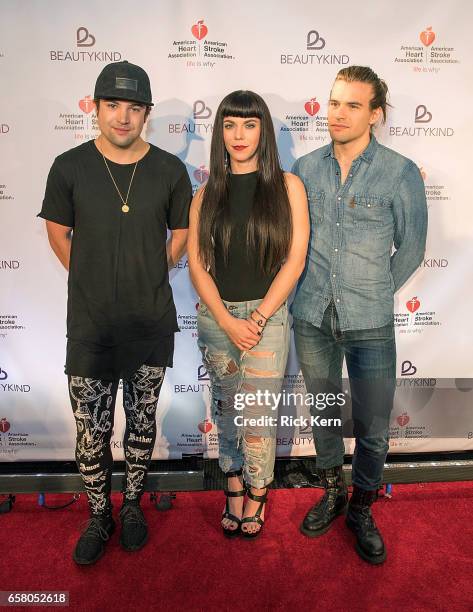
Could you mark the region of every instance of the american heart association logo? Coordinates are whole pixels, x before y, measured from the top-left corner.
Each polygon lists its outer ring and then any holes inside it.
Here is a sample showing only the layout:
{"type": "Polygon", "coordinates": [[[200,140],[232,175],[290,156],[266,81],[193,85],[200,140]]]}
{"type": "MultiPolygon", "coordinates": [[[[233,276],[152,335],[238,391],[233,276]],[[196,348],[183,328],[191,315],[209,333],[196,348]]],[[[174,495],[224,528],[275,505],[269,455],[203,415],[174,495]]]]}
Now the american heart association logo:
{"type": "Polygon", "coordinates": [[[79,106],[82,111],[87,114],[91,112],[95,109],[95,104],[91,96],[89,94],[79,101],[79,106]]]}
{"type": "Polygon", "coordinates": [[[212,427],[213,427],[212,423],[207,420],[204,421],[199,423],[198,426],[199,430],[203,433],[206,434],[211,431],[212,427]]]}
{"type": "Polygon", "coordinates": [[[201,40],[206,36],[208,32],[208,27],[204,24],[204,20],[199,20],[197,23],[192,26],[191,31],[193,35],[197,40],[201,40]]]}
{"type": "Polygon", "coordinates": [[[402,427],[406,425],[410,420],[410,418],[407,413],[404,413],[397,417],[397,423],[402,427]]]}
{"type": "Polygon", "coordinates": [[[201,166],[195,170],[193,174],[195,179],[200,183],[202,184],[203,183],[207,180],[209,176],[209,171],[204,167],[206,166],[201,166]]]}
{"type": "Polygon", "coordinates": [[[416,312],[419,309],[420,305],[420,301],[416,298],[418,297],[414,297],[406,303],[406,305],[407,309],[412,313],[416,312]]]}
{"type": "Polygon", "coordinates": [[[320,105],[316,100],[316,98],[312,98],[307,102],[305,103],[304,107],[306,111],[310,116],[314,116],[319,110],[320,109],[320,105]]]}
{"type": "Polygon", "coordinates": [[[436,33],[432,31],[432,26],[428,26],[425,30],[421,32],[419,37],[421,41],[426,47],[431,45],[434,41],[436,36],[435,34],[436,33]]]}
{"type": "Polygon", "coordinates": [[[0,421],[0,432],[4,433],[8,432],[10,428],[10,423],[5,419],[7,418],[2,418],[0,421]]]}

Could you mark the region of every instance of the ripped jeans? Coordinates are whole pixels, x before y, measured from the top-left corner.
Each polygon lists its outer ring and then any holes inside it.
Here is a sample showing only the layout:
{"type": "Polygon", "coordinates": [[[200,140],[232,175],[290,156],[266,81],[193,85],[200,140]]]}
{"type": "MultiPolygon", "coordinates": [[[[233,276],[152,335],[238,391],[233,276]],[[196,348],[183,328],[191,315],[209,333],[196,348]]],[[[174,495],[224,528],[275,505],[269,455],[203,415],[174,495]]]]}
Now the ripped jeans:
{"type": "MultiPolygon", "coordinates": [[[[277,412],[272,394],[278,394],[282,386],[289,348],[288,306],[284,303],[268,320],[258,344],[249,351],[240,351],[218,325],[206,305],[201,302],[198,311],[198,343],[211,383],[212,409],[218,431],[220,467],[224,473],[243,469],[244,481],[255,488],[263,488],[270,484],[274,476],[277,422],[277,412]]],[[[233,302],[223,301],[226,307],[234,317],[245,319],[261,304],[262,299],[243,302],[233,302]]]]}

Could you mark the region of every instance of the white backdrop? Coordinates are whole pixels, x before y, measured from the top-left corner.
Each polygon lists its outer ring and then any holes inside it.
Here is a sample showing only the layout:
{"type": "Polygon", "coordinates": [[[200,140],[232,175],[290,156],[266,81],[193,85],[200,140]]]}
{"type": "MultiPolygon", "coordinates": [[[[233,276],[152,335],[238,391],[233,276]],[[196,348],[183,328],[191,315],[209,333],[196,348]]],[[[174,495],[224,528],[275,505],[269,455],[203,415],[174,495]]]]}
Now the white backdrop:
{"type": "MultiPolygon", "coordinates": [[[[399,452],[473,448],[472,400],[471,379],[472,298],[473,214],[470,200],[472,60],[471,34],[467,30],[473,19],[472,3],[434,0],[411,2],[368,1],[361,4],[343,0],[334,8],[308,0],[223,3],[179,0],[78,3],[64,0],[34,1],[0,0],[0,34],[0,460],[73,459],[75,432],[63,369],[65,349],[66,274],[50,250],[43,222],[35,217],[41,206],[47,174],[55,155],[97,135],[91,98],[97,75],[107,62],[127,59],[144,67],[150,76],[156,105],[148,121],[145,138],[180,157],[186,164],[195,189],[206,179],[213,115],[222,96],[235,89],[250,88],[264,96],[272,113],[284,169],[290,169],[295,158],[327,142],[326,104],[330,86],[339,68],[349,64],[369,65],[389,83],[392,105],[387,124],[376,133],[380,141],[416,161],[423,174],[429,203],[429,229],[425,262],[396,297],[399,389],[392,421],[391,449],[399,452]]],[[[188,279],[187,262],[184,258],[171,274],[182,333],[177,335],[174,369],[168,371],[159,406],[159,431],[154,457],[166,458],[202,451],[213,457],[217,451],[215,429],[208,411],[208,380],[196,347],[196,295],[188,279]]],[[[314,453],[310,429],[292,428],[278,432],[278,455],[314,453]]],[[[303,381],[292,349],[287,371],[287,387],[300,390],[303,381]]],[[[123,420],[119,399],[113,445],[115,457],[120,457],[123,420]]]]}

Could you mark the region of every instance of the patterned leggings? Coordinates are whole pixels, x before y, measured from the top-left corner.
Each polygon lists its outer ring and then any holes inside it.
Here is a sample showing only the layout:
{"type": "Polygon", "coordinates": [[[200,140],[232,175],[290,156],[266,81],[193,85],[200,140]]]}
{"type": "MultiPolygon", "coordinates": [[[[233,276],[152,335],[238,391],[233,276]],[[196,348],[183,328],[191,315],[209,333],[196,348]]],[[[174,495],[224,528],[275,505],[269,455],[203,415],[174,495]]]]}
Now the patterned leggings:
{"type": "MultiPolygon", "coordinates": [[[[110,445],[113,428],[115,405],[118,383],[74,376],[69,376],[69,393],[77,428],[76,459],[88,496],[89,504],[92,514],[103,514],[109,510],[113,460],[110,445]]],[[[126,484],[124,493],[125,501],[138,501],[142,495],[156,437],[156,425],[155,416],[159,395],[165,372],[165,367],[154,367],[143,365],[136,372],[130,380],[123,380],[123,401],[126,419],[126,427],[123,444],[126,466],[126,484]]]]}

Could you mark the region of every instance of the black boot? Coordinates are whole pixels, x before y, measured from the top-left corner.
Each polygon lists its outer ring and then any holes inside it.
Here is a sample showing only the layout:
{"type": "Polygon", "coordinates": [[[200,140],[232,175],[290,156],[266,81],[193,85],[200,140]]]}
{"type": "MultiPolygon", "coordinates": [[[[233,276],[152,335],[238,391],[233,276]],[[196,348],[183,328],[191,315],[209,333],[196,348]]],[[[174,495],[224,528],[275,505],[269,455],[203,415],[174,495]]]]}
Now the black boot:
{"type": "Polygon", "coordinates": [[[105,544],[113,533],[115,529],[115,523],[112,517],[111,508],[106,513],[98,515],[92,514],[74,549],[73,558],[76,563],[80,565],[87,565],[95,563],[103,554],[105,550],[105,544]]]}
{"type": "Polygon", "coordinates": [[[321,482],[326,490],[324,495],[320,501],[308,512],[300,527],[301,532],[308,537],[317,537],[327,532],[335,518],[345,512],[348,500],[347,489],[344,478],[342,466],[337,466],[332,468],[321,470],[321,482]]]}
{"type": "Polygon", "coordinates": [[[140,506],[140,500],[130,501],[124,501],[122,508],[120,511],[121,527],[121,532],[120,543],[123,548],[128,551],[136,551],[142,548],[148,540],[148,532],[147,523],[140,506]]]}
{"type": "Polygon", "coordinates": [[[371,506],[378,496],[378,490],[370,491],[362,489],[354,485],[353,489],[353,493],[349,503],[348,511],[346,521],[347,526],[354,532],[357,538],[355,548],[360,557],[369,563],[374,564],[379,564],[385,561],[386,557],[386,553],[382,537],[375,523],[371,513],[371,506]]]}

